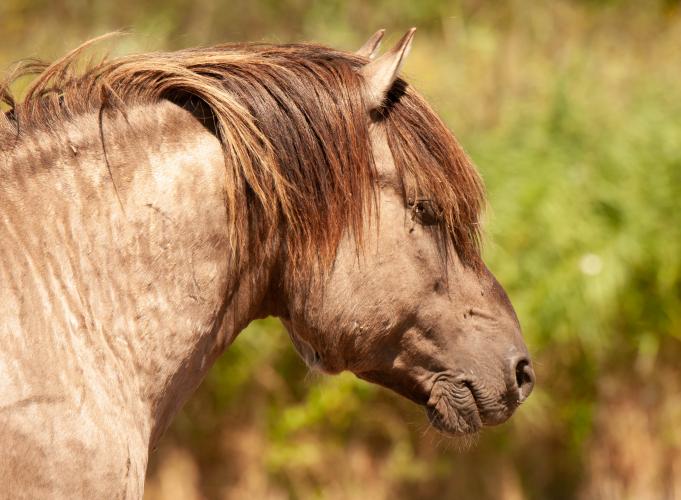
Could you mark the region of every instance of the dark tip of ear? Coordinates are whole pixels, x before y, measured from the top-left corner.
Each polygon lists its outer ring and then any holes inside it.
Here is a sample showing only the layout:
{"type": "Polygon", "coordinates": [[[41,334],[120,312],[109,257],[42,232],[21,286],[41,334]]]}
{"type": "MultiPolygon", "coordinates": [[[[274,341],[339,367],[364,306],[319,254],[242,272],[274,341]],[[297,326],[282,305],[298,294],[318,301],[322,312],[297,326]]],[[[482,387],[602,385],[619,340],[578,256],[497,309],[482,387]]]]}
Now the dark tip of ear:
{"type": "Polygon", "coordinates": [[[395,46],[393,50],[396,52],[400,52],[404,51],[410,45],[417,27],[411,27],[403,36],[395,46]]]}

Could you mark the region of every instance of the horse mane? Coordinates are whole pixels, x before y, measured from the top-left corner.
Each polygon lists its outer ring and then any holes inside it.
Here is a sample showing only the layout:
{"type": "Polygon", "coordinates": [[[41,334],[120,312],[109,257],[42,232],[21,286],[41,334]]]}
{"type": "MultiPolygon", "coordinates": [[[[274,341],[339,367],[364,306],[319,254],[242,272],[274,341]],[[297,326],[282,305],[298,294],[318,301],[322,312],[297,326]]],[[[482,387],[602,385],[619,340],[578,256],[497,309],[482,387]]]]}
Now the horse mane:
{"type": "MultiPolygon", "coordinates": [[[[101,126],[104,113],[123,113],[132,106],[170,100],[191,111],[218,136],[223,147],[227,177],[226,202],[232,230],[230,236],[237,259],[258,254],[282,229],[293,269],[300,271],[311,262],[330,265],[341,237],[347,229],[359,237],[366,216],[375,199],[376,183],[362,79],[358,71],[368,60],[355,55],[312,44],[230,44],[168,52],[130,55],[90,64],[84,71],[75,69],[85,49],[103,37],[85,43],[50,65],[35,61],[21,62],[0,86],[0,98],[10,109],[0,115],[0,153],[17,144],[22,135],[43,129],[58,134],[62,126],[80,115],[98,112],[101,126]],[[10,88],[17,78],[27,74],[37,74],[20,101],[13,98],[10,88]]],[[[442,233],[452,242],[464,263],[479,262],[479,216],[484,204],[484,192],[479,176],[452,134],[414,89],[399,78],[375,118],[383,122],[399,174],[411,180],[419,196],[435,200],[443,214],[442,233]]]]}

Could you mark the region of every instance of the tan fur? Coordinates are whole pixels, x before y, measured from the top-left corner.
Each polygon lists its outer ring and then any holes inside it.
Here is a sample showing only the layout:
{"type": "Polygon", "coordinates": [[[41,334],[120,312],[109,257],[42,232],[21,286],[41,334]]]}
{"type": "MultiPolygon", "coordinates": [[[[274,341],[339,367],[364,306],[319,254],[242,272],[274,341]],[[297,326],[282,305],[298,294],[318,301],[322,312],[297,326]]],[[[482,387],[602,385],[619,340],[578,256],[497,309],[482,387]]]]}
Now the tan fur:
{"type": "Polygon", "coordinates": [[[361,377],[387,386],[425,406],[438,429],[460,435],[506,419],[532,388],[521,384],[516,366],[532,378],[516,316],[504,292],[479,259],[478,220],[483,201],[480,179],[451,134],[415,91],[399,78],[384,89],[383,107],[371,110],[365,97],[364,58],[314,45],[234,45],[159,54],[143,54],[102,62],[79,74],[71,69],[83,47],[50,66],[25,64],[24,71],[40,71],[21,102],[12,98],[7,84],[0,92],[10,109],[0,117],[0,345],[0,494],[10,498],[141,498],[148,454],[180,406],[195,389],[215,359],[252,319],[269,315],[281,316],[305,361],[330,373],[349,369],[361,377]]]}

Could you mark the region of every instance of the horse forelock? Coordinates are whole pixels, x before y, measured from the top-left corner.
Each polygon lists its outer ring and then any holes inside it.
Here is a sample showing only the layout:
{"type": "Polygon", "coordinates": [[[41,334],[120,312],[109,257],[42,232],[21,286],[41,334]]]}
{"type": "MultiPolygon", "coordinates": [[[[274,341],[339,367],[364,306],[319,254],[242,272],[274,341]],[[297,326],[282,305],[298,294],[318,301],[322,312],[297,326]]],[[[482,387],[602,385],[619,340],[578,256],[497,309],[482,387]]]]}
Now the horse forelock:
{"type": "MultiPolygon", "coordinates": [[[[362,80],[357,70],[367,61],[357,56],[312,44],[279,45],[257,44],[233,44],[171,52],[132,55],[99,62],[82,71],[74,69],[91,40],[49,66],[33,61],[21,64],[0,87],[0,98],[11,108],[0,116],[0,152],[34,130],[48,130],[58,136],[61,125],[81,114],[108,111],[124,113],[128,107],[168,100],[185,107],[212,129],[222,142],[227,172],[226,202],[231,225],[230,237],[237,261],[268,251],[268,245],[283,228],[293,276],[301,277],[313,262],[320,264],[314,269],[324,269],[332,262],[339,240],[347,229],[360,237],[364,220],[376,197],[375,174],[362,80]],[[21,101],[15,100],[9,90],[13,80],[29,72],[37,74],[21,101]]],[[[425,101],[401,79],[397,81],[377,118],[386,126],[389,144],[400,176],[412,179],[420,194],[435,200],[444,214],[443,230],[466,262],[478,262],[479,218],[485,200],[481,181],[459,144],[425,101]]]]}

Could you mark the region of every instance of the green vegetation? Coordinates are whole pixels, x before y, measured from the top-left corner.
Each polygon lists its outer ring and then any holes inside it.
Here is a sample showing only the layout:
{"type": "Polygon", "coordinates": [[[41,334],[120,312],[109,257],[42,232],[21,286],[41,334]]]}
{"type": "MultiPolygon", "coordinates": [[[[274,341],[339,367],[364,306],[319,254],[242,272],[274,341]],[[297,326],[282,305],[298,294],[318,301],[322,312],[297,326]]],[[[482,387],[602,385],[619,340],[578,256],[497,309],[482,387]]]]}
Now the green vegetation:
{"type": "Polygon", "coordinates": [[[408,80],[424,93],[461,141],[484,176],[489,196],[486,259],[515,304],[537,367],[538,384],[533,395],[508,424],[484,432],[470,449],[429,432],[425,416],[413,404],[346,374],[332,378],[308,374],[279,323],[271,319],[253,324],[221,358],[194,399],[188,403],[152,462],[148,492],[149,499],[201,496],[213,498],[526,498],[673,498],[681,492],[681,5],[677,2],[480,0],[403,2],[269,1],[152,0],[141,6],[133,0],[110,2],[4,0],[0,5],[0,66],[25,56],[57,57],[86,38],[114,29],[130,27],[134,34],[116,43],[114,52],[173,48],[231,40],[316,41],[352,50],[379,27],[388,27],[388,45],[413,24],[420,29],[405,69],[408,80]]]}

